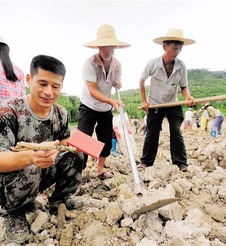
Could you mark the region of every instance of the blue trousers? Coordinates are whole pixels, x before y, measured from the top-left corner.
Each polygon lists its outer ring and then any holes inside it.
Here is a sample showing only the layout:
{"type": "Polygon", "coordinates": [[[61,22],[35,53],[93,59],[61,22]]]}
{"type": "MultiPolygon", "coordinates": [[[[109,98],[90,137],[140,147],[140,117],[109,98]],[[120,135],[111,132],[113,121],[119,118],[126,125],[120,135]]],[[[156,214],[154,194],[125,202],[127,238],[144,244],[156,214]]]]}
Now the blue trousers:
{"type": "Polygon", "coordinates": [[[213,123],[211,131],[212,130],[216,129],[215,130],[217,131],[218,135],[221,135],[222,131],[221,133],[222,128],[222,124],[224,120],[224,116],[222,115],[217,117],[216,116],[213,120],[213,123]]]}

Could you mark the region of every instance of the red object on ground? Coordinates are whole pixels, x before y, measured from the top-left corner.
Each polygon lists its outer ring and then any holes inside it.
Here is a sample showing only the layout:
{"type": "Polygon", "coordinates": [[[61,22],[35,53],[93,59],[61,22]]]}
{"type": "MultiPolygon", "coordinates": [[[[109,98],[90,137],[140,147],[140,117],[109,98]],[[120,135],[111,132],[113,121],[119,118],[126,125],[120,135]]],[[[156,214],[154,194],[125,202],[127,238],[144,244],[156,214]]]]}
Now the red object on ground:
{"type": "Polygon", "coordinates": [[[75,147],[80,151],[85,153],[85,154],[89,155],[94,158],[99,158],[99,156],[105,144],[103,142],[99,141],[88,135],[77,129],[70,137],[67,142],[68,145],[75,147]]]}

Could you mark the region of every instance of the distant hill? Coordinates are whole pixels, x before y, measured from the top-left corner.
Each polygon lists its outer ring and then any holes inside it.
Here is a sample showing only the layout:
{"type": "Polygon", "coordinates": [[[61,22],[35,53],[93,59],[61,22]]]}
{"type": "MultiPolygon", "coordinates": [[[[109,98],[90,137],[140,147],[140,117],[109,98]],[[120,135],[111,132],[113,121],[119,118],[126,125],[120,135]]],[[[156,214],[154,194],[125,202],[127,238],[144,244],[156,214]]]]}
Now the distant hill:
{"type": "Polygon", "coordinates": [[[226,94],[226,71],[211,71],[203,69],[192,69],[188,71],[189,87],[191,92],[196,98],[200,98],[213,96],[222,95],[226,94]]]}

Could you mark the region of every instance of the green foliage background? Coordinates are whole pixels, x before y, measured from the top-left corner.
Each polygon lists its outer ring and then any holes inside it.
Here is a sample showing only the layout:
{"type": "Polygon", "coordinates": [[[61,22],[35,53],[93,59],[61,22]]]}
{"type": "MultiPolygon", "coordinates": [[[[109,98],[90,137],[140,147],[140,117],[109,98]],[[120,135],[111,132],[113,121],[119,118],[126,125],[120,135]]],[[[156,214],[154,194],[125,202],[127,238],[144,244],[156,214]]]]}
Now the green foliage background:
{"type": "MultiPolygon", "coordinates": [[[[226,93],[226,71],[210,71],[206,69],[189,69],[188,72],[189,88],[192,95],[196,98],[202,98],[223,95],[226,93]]],[[[145,114],[143,111],[138,109],[141,105],[141,99],[139,89],[139,84],[138,89],[134,89],[122,91],[120,91],[120,96],[125,106],[124,110],[128,115],[130,119],[142,119],[145,114]]],[[[59,98],[58,103],[65,107],[68,110],[71,122],[76,123],[78,114],[79,98],[76,96],[70,96],[66,94],[62,93],[59,98]]],[[[215,102],[211,103],[222,111],[226,116],[226,101],[215,102]]],[[[184,100],[182,96],[179,91],[178,96],[178,100],[184,100]]],[[[194,109],[199,110],[202,105],[197,105],[194,109]]],[[[186,110],[187,106],[183,106],[183,110],[186,110]]],[[[111,97],[116,98],[115,93],[111,97]]],[[[148,90],[148,84],[147,86],[147,92],[148,90]]]]}
{"type": "Polygon", "coordinates": [[[67,109],[69,117],[70,122],[72,123],[76,123],[78,118],[78,108],[80,100],[79,97],[75,96],[68,95],[62,92],[57,102],[59,104],[63,106],[67,109]]]}

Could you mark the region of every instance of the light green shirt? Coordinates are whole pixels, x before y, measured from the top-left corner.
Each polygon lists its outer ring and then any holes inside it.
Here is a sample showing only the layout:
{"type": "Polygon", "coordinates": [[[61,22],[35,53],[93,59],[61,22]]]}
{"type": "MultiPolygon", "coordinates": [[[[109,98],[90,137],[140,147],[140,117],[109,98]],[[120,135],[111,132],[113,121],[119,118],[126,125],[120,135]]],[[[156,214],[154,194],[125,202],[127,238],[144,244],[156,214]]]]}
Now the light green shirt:
{"type": "Polygon", "coordinates": [[[223,115],[220,110],[215,108],[212,106],[208,106],[207,110],[212,117],[216,117],[223,116],[223,115]]]}

